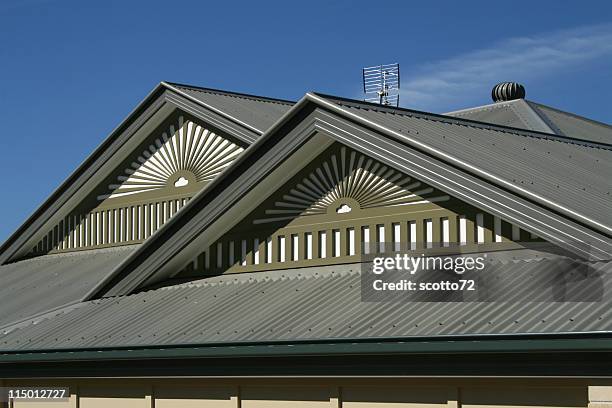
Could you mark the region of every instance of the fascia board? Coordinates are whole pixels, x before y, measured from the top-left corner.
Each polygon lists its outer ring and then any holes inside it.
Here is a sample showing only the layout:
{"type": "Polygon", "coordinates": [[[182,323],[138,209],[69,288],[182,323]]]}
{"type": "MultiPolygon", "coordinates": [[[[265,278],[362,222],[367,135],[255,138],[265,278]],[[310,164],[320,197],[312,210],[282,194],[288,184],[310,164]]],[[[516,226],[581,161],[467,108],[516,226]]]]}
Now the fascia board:
{"type": "Polygon", "coordinates": [[[498,336],[492,339],[485,336],[474,336],[463,338],[415,338],[345,339],[339,340],[248,343],[232,343],[179,346],[143,346],[126,348],[19,351],[0,354],[0,368],[2,363],[91,361],[107,360],[170,359],[253,357],[291,356],[373,355],[426,354],[449,353],[453,354],[472,353],[479,354],[535,352],[583,352],[587,351],[604,352],[612,350],[612,340],[608,337],[598,338],[596,334],[578,337],[549,336],[545,335],[535,338],[522,338],[518,336],[498,336]]]}

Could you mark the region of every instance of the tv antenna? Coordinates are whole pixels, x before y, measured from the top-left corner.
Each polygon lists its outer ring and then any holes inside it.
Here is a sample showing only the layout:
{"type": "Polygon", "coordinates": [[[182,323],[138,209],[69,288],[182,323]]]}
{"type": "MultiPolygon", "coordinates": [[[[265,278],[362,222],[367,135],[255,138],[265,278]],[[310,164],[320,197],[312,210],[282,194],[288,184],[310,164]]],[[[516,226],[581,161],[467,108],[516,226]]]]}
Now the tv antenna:
{"type": "Polygon", "coordinates": [[[392,105],[399,106],[399,96],[400,82],[399,63],[387,64],[363,68],[363,86],[365,95],[364,100],[368,102],[378,103],[384,105],[392,105]]]}

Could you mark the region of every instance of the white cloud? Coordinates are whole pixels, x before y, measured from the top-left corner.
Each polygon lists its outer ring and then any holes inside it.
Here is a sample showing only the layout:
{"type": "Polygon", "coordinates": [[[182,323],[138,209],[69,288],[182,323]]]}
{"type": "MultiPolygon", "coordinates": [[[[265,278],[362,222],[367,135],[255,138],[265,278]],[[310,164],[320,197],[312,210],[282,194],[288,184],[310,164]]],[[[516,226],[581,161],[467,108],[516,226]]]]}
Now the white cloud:
{"type": "Polygon", "coordinates": [[[563,31],[538,36],[512,38],[485,49],[478,50],[421,66],[406,79],[402,80],[401,100],[403,105],[411,108],[437,112],[469,103],[465,95],[475,95],[482,92],[483,87],[490,87],[499,81],[526,81],[574,67],[592,60],[607,56],[612,56],[612,23],[563,31]]]}

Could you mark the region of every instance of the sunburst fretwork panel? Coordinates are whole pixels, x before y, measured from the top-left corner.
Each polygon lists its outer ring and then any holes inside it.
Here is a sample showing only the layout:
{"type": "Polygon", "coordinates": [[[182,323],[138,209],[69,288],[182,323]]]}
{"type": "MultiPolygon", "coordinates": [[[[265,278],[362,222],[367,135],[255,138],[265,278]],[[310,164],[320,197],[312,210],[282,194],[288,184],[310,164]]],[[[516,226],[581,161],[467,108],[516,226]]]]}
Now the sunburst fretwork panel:
{"type": "Polygon", "coordinates": [[[406,207],[450,200],[449,196],[426,185],[358,152],[343,146],[332,150],[312,168],[296,179],[278,199],[273,201],[260,217],[253,220],[253,224],[264,224],[292,220],[298,217],[320,215],[348,214],[354,211],[395,207],[393,211],[406,211],[406,207]]]}
{"type": "Polygon", "coordinates": [[[226,137],[217,134],[212,130],[178,114],[162,125],[97,190],[87,205],[83,205],[56,224],[32,250],[32,254],[95,248],[138,243],[148,238],[186,204],[188,200],[216,177],[238,157],[244,148],[226,137]]]}
{"type": "Polygon", "coordinates": [[[243,151],[242,147],[189,120],[185,120],[180,115],[177,126],[171,124],[168,130],[152,141],[130,165],[117,178],[117,183],[108,185],[109,192],[98,197],[99,200],[103,200],[170,188],[182,188],[187,186],[191,183],[206,183],[211,181],[223,171],[243,151]]]}
{"type": "Polygon", "coordinates": [[[383,250],[448,251],[465,251],[476,250],[483,244],[509,248],[519,241],[529,241],[537,238],[501,219],[464,203],[435,188],[396,170],[374,159],[340,144],[334,144],[294,176],[210,247],[206,248],[177,275],[182,276],[314,266],[358,261],[361,255],[383,250]]]}

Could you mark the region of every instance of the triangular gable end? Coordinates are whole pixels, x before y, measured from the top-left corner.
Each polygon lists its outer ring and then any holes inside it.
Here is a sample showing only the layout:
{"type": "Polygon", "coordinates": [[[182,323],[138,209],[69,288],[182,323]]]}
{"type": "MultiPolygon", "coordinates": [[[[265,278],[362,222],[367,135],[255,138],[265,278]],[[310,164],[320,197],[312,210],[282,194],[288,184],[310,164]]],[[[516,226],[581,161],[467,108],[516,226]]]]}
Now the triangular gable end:
{"type": "Polygon", "coordinates": [[[160,228],[184,206],[187,201],[217,176],[239,156],[246,146],[244,142],[232,137],[218,134],[211,127],[177,109],[165,120],[124,160],[95,188],[92,193],[51,229],[47,233],[32,250],[31,255],[35,255],[136,244],[147,239],[160,228]]]}
{"type": "MultiPolygon", "coordinates": [[[[371,160],[387,167],[390,172],[381,183],[400,197],[408,192],[427,204],[451,210],[450,203],[464,205],[467,211],[453,211],[438,218],[437,225],[442,225],[444,219],[461,221],[454,216],[473,213],[473,224],[481,223],[484,236],[494,237],[496,230],[501,232],[501,239],[512,240],[513,235],[521,240],[530,239],[534,235],[586,257],[593,249],[574,244],[590,232],[550,211],[420,151],[409,144],[374,129],[365,127],[320,106],[318,97],[308,95],[241,157],[219,178],[198,194],[172,222],[115,271],[113,275],[91,293],[91,297],[124,294],[162,281],[183,272],[185,265],[199,258],[192,267],[196,270],[216,265],[215,257],[221,259],[221,264],[235,262],[244,263],[243,253],[254,259],[257,246],[261,263],[271,234],[257,234],[270,219],[280,222],[293,222],[296,211],[303,217],[330,214],[336,217],[350,216],[355,204],[361,209],[362,203],[349,200],[330,201],[331,195],[322,196],[315,200],[298,202],[303,196],[294,180],[294,194],[278,191],[303,169],[318,162],[323,166],[318,170],[310,171],[320,183],[333,181],[333,162],[341,160],[343,145],[346,165],[356,153],[352,161],[371,160]],[[390,181],[394,174],[412,179],[433,193],[433,201],[411,189],[402,190],[390,181]],[[254,234],[246,239],[220,241],[247,216],[253,215],[250,225],[254,234]],[[434,200],[449,196],[448,205],[434,200]],[[272,199],[270,192],[276,192],[281,195],[272,199]],[[329,204],[323,214],[322,201],[329,204]],[[221,242],[220,257],[215,252],[221,242]],[[334,160],[329,152],[337,149],[334,160]],[[476,219],[477,214],[482,214],[481,222],[476,219]],[[268,198],[268,206],[261,207],[268,198]],[[531,232],[527,236],[520,229],[531,232]],[[201,256],[208,250],[209,256],[201,256]],[[259,216],[254,216],[259,208],[259,216]]],[[[298,244],[310,240],[306,235],[300,239],[298,234],[297,260],[304,259],[307,248],[298,244]]],[[[293,248],[286,243],[294,239],[292,234],[285,239],[285,260],[293,256],[293,248]]],[[[394,221],[384,231],[386,242],[391,242],[394,221]]],[[[432,235],[443,234],[443,230],[432,225],[432,235]]],[[[455,225],[448,233],[459,235],[461,230],[455,225]]],[[[340,252],[348,247],[340,236],[340,252]]],[[[374,224],[369,233],[374,234],[378,224],[374,224]]],[[[416,229],[420,225],[427,229],[427,223],[416,223],[416,229]]],[[[300,180],[309,179],[316,185],[310,174],[300,180]]],[[[349,179],[340,178],[342,183],[347,183],[349,179]]],[[[329,235],[325,243],[333,242],[329,235]]],[[[604,244],[601,252],[606,255],[604,244]]],[[[356,224],[353,233],[358,234],[356,224]]]]}
{"type": "Polygon", "coordinates": [[[431,253],[449,253],[477,251],[485,247],[490,250],[502,250],[522,248],[525,241],[540,242],[539,238],[499,218],[484,212],[341,143],[334,142],[269,196],[221,237],[203,251],[183,269],[171,277],[190,278],[227,273],[246,272],[357,262],[366,254],[382,251],[412,251],[431,253]]]}
{"type": "Polygon", "coordinates": [[[171,86],[162,83],[139,106],[104,142],[3,245],[0,255],[0,263],[56,252],[72,251],[138,243],[149,237],[180,209],[196,193],[228,166],[259,134],[233,118],[200,103],[189,95],[184,95],[171,86]]]}

